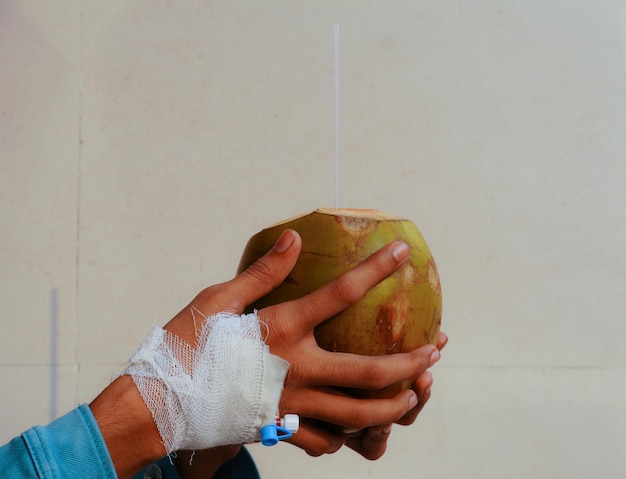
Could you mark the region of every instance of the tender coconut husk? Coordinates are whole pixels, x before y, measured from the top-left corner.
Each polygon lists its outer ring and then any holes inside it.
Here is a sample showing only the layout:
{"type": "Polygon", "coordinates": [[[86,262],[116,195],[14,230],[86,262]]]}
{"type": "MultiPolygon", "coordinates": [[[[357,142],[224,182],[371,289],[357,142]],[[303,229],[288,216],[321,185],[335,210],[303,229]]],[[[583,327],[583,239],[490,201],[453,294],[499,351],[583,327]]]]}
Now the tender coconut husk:
{"type": "MultiPolygon", "coordinates": [[[[373,288],[356,304],[318,326],[315,331],[315,337],[319,345],[325,350],[370,355],[379,355],[410,351],[423,345],[436,343],[441,321],[442,299],[438,271],[429,248],[418,229],[411,221],[374,210],[336,209],[325,208],[283,221],[263,230],[252,237],[245,248],[238,270],[242,271],[269,250],[286,228],[295,229],[302,237],[302,251],[294,269],[280,286],[252,306],[258,308],[299,298],[312,292],[358,264],[383,246],[395,240],[402,240],[410,246],[410,258],[400,269],[373,288]]],[[[351,394],[363,397],[386,397],[412,385],[408,382],[378,391],[350,391],[351,394]]]]}

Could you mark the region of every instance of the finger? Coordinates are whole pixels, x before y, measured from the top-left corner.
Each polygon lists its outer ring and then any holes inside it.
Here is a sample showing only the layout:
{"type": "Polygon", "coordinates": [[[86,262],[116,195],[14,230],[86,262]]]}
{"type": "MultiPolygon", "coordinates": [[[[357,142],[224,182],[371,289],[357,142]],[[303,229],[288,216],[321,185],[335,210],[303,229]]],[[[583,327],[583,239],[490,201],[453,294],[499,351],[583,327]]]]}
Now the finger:
{"type": "Polygon", "coordinates": [[[379,458],[385,453],[387,446],[387,442],[391,432],[392,424],[371,427],[347,438],[346,445],[365,458],[369,460],[375,460],[379,458]]]}
{"type": "Polygon", "coordinates": [[[295,264],[301,248],[301,239],[298,233],[292,230],[286,230],[281,235],[271,250],[232,280],[206,288],[195,297],[190,304],[178,313],[164,328],[193,344],[196,338],[196,320],[201,320],[219,312],[227,311],[239,314],[243,312],[247,306],[268,293],[285,279],[295,264]],[[193,330],[188,327],[189,323],[195,324],[193,330]]]}
{"type": "Polygon", "coordinates": [[[308,331],[312,329],[318,324],[340,312],[363,297],[367,291],[390,275],[403,263],[407,260],[409,252],[408,247],[404,242],[395,241],[380,249],[358,265],[312,293],[302,298],[283,304],[289,308],[291,317],[297,317],[301,319],[296,326],[303,331],[308,331]]]}
{"type": "Polygon", "coordinates": [[[372,390],[381,389],[390,385],[408,380],[413,381],[421,375],[438,360],[439,356],[438,350],[432,345],[426,345],[413,351],[382,356],[369,356],[325,351],[320,348],[319,355],[320,360],[314,363],[304,364],[300,373],[307,376],[311,384],[315,385],[334,386],[372,390]]]}
{"type": "Polygon", "coordinates": [[[444,332],[440,332],[438,338],[437,343],[436,347],[440,350],[442,350],[446,345],[448,341],[448,337],[444,332]]]}
{"type": "Polygon", "coordinates": [[[288,442],[301,448],[306,451],[309,455],[316,457],[325,454],[331,454],[339,450],[344,444],[347,439],[347,435],[335,430],[321,423],[306,418],[302,418],[298,432],[294,434],[288,442]]]}
{"type": "Polygon", "coordinates": [[[301,238],[296,231],[288,229],[283,232],[270,251],[251,265],[234,279],[228,282],[229,294],[237,303],[236,310],[243,311],[249,305],[267,294],[283,282],[295,265],[301,248],[301,238]]]}
{"type": "Polygon", "coordinates": [[[289,404],[299,404],[297,412],[300,416],[316,419],[345,428],[357,430],[372,426],[391,423],[398,420],[417,405],[417,397],[415,392],[411,390],[402,391],[388,399],[356,399],[329,388],[320,388],[318,389],[308,389],[293,394],[289,399],[288,404],[282,405],[289,409],[289,404]]]}
{"type": "Polygon", "coordinates": [[[246,307],[267,294],[282,282],[293,268],[297,260],[301,247],[301,238],[298,233],[292,230],[285,230],[270,251],[256,261],[233,279],[229,281],[204,289],[190,304],[207,316],[223,311],[230,311],[238,314],[244,311],[246,307]]]}
{"type": "Polygon", "coordinates": [[[433,381],[433,377],[431,373],[427,371],[418,378],[413,387],[418,397],[418,403],[416,407],[409,411],[401,418],[396,423],[403,425],[409,425],[413,423],[430,398],[433,381]]]}

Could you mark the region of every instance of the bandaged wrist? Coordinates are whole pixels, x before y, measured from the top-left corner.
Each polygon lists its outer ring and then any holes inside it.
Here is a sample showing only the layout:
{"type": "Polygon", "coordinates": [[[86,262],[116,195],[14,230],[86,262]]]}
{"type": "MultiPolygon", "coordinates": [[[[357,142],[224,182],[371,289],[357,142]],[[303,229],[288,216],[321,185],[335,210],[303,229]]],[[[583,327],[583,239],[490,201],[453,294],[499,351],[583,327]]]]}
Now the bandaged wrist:
{"type": "Polygon", "coordinates": [[[193,450],[206,449],[223,445],[250,443],[259,440],[261,427],[273,421],[278,411],[278,406],[289,363],[270,353],[269,348],[262,340],[259,319],[255,313],[240,316],[229,313],[220,313],[204,320],[196,345],[193,347],[170,332],[155,327],[129,361],[129,366],[123,373],[131,376],[154,419],[167,453],[184,449],[193,450]]]}

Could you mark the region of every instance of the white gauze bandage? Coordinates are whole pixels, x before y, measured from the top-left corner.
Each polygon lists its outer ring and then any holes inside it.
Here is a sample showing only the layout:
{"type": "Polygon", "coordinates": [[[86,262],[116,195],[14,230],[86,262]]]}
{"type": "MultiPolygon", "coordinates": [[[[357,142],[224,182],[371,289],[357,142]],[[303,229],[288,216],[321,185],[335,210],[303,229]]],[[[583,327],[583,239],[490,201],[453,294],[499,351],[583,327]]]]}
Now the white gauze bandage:
{"type": "Polygon", "coordinates": [[[168,454],[177,450],[198,450],[224,445],[249,443],[259,440],[261,426],[274,422],[289,363],[269,353],[269,347],[262,341],[259,320],[255,313],[240,316],[229,313],[220,313],[204,320],[195,348],[165,330],[155,327],[129,361],[130,365],[123,373],[131,376],[154,419],[168,454]]]}

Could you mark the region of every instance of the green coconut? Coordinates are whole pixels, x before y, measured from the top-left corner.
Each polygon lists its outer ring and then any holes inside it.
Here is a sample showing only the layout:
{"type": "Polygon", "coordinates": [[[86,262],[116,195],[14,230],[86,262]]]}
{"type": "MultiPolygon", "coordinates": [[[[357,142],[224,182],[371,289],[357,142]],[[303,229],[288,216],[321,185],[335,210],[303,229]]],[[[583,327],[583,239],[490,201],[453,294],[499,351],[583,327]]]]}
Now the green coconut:
{"type": "MultiPolygon", "coordinates": [[[[410,249],[409,260],[390,276],[371,289],[361,300],[315,328],[315,337],[319,346],[329,351],[343,352],[376,356],[410,351],[426,344],[436,344],[440,327],[442,310],[442,298],[439,274],[429,247],[417,227],[409,220],[389,215],[376,210],[338,209],[325,208],[280,222],[257,233],[248,241],[237,271],[242,271],[268,251],[286,228],[296,230],[302,238],[302,250],[296,265],[284,282],[270,293],[251,306],[258,309],[305,296],[357,265],[376,251],[392,241],[401,240],[408,244],[410,249]]],[[[358,397],[387,397],[412,385],[409,381],[377,391],[348,391],[358,397]]]]}

